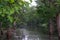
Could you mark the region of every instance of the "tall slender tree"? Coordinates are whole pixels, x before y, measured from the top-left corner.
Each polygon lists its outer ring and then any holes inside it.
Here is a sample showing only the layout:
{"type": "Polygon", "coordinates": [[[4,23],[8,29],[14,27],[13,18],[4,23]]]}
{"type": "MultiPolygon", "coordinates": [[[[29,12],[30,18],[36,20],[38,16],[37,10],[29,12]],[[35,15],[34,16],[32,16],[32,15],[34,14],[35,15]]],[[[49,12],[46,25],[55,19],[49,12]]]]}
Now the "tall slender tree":
{"type": "Polygon", "coordinates": [[[58,15],[57,13],[56,19],[57,23],[58,35],[58,40],[60,40],[60,12],[58,15]]]}
{"type": "Polygon", "coordinates": [[[53,23],[52,18],[55,16],[56,12],[55,14],[56,10],[54,4],[54,0],[53,1],[51,0],[42,0],[39,2],[43,5],[40,5],[40,9],[39,7],[38,12],[41,16],[42,14],[42,17],[49,21],[50,25],[49,23],[49,32],[50,36],[49,34],[49,40],[53,40],[53,29],[54,27],[52,23],[53,23]],[[40,11],[40,12],[39,13],[39,11],[40,11]]]}
{"type": "Polygon", "coordinates": [[[49,19],[49,40],[55,40],[53,38],[54,28],[52,19],[49,19]]]}

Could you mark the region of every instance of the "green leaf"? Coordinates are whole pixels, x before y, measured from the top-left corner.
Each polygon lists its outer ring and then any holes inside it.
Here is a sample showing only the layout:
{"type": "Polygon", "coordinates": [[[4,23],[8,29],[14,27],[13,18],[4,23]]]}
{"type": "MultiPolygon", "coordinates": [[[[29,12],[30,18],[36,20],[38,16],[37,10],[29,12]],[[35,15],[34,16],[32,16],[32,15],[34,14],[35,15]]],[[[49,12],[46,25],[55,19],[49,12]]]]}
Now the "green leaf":
{"type": "Polygon", "coordinates": [[[11,8],[10,11],[9,15],[10,14],[11,16],[14,12],[14,8],[11,8]]]}
{"type": "Polygon", "coordinates": [[[4,15],[6,14],[2,14],[2,17],[6,16],[4,15]]]}
{"type": "Polygon", "coordinates": [[[0,7],[0,14],[2,14],[2,9],[0,7]]]}
{"type": "Polygon", "coordinates": [[[8,2],[13,3],[14,3],[14,0],[11,0],[8,2]]]}
{"type": "Polygon", "coordinates": [[[8,19],[12,24],[13,20],[13,17],[9,16],[8,15],[8,19]]]}
{"type": "Polygon", "coordinates": [[[29,1],[32,2],[32,0],[29,1]]]}

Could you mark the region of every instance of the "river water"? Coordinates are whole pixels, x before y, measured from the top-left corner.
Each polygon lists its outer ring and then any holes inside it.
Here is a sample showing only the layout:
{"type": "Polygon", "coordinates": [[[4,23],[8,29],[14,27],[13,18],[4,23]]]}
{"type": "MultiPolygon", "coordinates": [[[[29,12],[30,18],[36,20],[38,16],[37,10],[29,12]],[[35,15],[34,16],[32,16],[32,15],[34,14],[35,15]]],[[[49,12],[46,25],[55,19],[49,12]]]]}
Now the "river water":
{"type": "MultiPolygon", "coordinates": [[[[13,31],[13,33],[12,37],[13,35],[12,40],[49,40],[49,36],[47,35],[42,34],[38,34],[38,32],[30,31],[29,31],[26,29],[17,29],[17,31],[16,29],[14,33],[13,31]]],[[[56,40],[58,39],[53,39],[56,40]]]]}

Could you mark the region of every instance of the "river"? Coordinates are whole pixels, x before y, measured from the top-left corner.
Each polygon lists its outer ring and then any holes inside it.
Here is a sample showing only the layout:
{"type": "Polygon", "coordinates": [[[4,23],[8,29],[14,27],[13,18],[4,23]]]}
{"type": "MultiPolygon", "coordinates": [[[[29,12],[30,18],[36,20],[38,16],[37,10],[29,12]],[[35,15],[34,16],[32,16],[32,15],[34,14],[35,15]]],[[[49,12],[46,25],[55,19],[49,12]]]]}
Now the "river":
{"type": "MultiPolygon", "coordinates": [[[[19,29],[21,28],[17,29],[15,33],[13,33],[14,35],[13,34],[13,39],[11,40],[49,40],[49,36],[47,35],[42,34],[38,34],[38,32],[30,31],[29,31],[26,29],[19,29]]],[[[54,40],[58,40],[57,37],[54,37],[54,40]]]]}

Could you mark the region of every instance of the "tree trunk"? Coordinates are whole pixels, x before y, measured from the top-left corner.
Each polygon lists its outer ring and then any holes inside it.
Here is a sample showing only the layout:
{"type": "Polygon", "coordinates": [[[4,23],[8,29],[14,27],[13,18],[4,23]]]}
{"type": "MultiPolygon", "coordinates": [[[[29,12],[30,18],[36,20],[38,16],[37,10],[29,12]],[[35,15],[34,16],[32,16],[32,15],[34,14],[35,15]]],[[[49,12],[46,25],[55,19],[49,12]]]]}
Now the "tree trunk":
{"type": "Polygon", "coordinates": [[[11,40],[12,33],[10,32],[12,32],[10,27],[9,29],[8,27],[7,34],[7,40],[11,40]]]}
{"type": "Polygon", "coordinates": [[[3,38],[2,35],[3,37],[3,31],[2,26],[2,22],[0,22],[0,40],[4,39],[3,38]]]}
{"type": "Polygon", "coordinates": [[[57,24],[58,36],[58,40],[60,40],[60,13],[58,14],[57,14],[56,18],[57,24]]]}
{"type": "Polygon", "coordinates": [[[49,40],[53,40],[53,35],[54,29],[52,19],[49,19],[49,40]]]}

